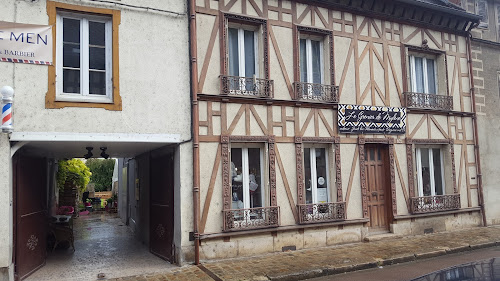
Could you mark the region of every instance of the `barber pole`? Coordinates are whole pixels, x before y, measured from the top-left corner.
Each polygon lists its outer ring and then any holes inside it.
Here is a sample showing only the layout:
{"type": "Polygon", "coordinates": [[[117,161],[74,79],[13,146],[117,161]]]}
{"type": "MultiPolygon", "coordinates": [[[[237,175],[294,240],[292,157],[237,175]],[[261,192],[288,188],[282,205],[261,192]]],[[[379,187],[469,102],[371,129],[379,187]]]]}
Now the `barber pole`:
{"type": "Polygon", "coordinates": [[[11,86],[5,86],[0,89],[2,96],[2,132],[7,133],[9,133],[13,131],[12,112],[12,107],[14,91],[11,86]]]}

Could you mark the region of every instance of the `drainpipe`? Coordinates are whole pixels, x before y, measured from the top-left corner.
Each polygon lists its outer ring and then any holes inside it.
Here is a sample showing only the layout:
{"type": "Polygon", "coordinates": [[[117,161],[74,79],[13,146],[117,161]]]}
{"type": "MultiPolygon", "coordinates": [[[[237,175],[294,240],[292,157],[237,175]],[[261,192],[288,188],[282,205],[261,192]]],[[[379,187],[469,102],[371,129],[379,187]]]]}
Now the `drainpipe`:
{"type": "Polygon", "coordinates": [[[189,10],[190,20],[189,24],[190,38],[190,48],[191,70],[191,80],[192,102],[193,150],[193,227],[195,254],[195,264],[199,265],[199,245],[200,247],[199,230],[200,204],[199,190],[200,188],[199,146],[199,114],[197,94],[198,92],[198,84],[197,53],[196,15],[195,6],[195,0],[189,0],[189,10]]]}
{"type": "Polygon", "coordinates": [[[471,42],[471,38],[472,36],[469,29],[467,38],[467,42],[468,60],[470,76],[470,84],[472,100],[472,108],[474,113],[472,123],[473,121],[474,133],[475,160],[477,167],[477,180],[479,192],[479,202],[481,210],[482,218],[483,222],[483,226],[487,226],[484,202],[484,198],[482,182],[482,176],[479,150],[478,129],[476,109],[474,79],[472,63],[471,42]]]}

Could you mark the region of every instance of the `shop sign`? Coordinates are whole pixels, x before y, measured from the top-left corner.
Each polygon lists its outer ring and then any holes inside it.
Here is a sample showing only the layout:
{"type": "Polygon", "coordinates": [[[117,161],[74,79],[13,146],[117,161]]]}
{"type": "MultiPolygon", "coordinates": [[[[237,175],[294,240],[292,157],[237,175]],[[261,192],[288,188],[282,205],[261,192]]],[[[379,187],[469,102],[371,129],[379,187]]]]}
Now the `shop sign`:
{"type": "Polygon", "coordinates": [[[53,61],[52,58],[52,27],[47,25],[39,25],[23,24],[10,22],[0,21],[0,61],[7,62],[23,63],[45,65],[51,65],[53,61]]]}
{"type": "Polygon", "coordinates": [[[406,131],[406,108],[377,106],[355,105],[346,105],[338,104],[338,125],[340,133],[361,134],[404,134],[406,131]]]}

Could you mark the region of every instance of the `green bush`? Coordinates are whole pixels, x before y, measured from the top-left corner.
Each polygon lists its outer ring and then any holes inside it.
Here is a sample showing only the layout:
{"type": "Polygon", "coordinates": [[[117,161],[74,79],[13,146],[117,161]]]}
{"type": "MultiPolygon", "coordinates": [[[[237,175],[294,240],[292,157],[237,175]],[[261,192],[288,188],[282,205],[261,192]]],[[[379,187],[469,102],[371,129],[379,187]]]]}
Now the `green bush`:
{"type": "Polygon", "coordinates": [[[58,162],[58,170],[56,178],[57,178],[57,185],[60,190],[64,189],[65,183],[68,181],[72,182],[73,185],[77,186],[80,193],[85,191],[88,183],[92,174],[89,169],[82,160],[78,159],[71,159],[69,160],[62,160],[58,162]]]}

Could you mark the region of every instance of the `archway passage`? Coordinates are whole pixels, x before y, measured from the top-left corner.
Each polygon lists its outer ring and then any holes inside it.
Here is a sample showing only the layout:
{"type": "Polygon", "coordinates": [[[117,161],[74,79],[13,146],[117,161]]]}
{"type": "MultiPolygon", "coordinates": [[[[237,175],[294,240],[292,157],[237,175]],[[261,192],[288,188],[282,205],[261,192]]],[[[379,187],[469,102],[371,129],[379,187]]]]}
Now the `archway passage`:
{"type": "Polygon", "coordinates": [[[175,161],[180,161],[175,156],[176,144],[161,144],[147,145],[140,143],[124,145],[119,142],[115,151],[112,143],[106,143],[111,157],[118,157],[117,173],[120,177],[117,186],[119,198],[114,199],[119,205],[110,212],[94,208],[92,212],[86,212],[81,200],[68,221],[63,223],[64,227],[71,230],[71,239],[66,239],[57,246],[58,238],[54,237],[54,218],[59,219],[60,200],[63,193],[59,192],[56,179],[57,163],[71,155],[81,157],[86,146],[101,147],[101,143],[60,144],[60,150],[54,142],[45,144],[32,142],[19,149],[13,157],[14,260],[16,280],[95,280],[102,272],[107,279],[163,271],[174,266],[173,244],[174,238],[174,189],[175,161]],[[162,236],[158,241],[154,237],[158,233],[162,236]],[[158,224],[162,226],[159,231],[158,224]]]}

